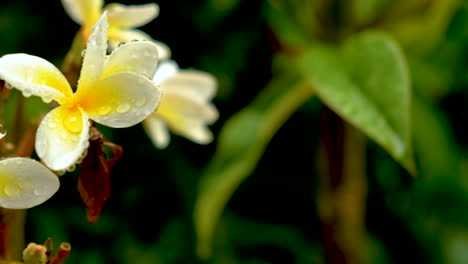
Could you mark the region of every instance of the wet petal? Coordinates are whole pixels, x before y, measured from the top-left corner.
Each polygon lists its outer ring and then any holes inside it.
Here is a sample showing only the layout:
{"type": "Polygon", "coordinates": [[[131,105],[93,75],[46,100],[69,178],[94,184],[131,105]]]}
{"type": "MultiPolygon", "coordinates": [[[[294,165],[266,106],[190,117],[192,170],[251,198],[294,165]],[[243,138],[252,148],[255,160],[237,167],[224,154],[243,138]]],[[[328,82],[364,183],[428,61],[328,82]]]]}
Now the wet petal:
{"type": "Polygon", "coordinates": [[[147,40],[152,42],[157,45],[158,49],[158,56],[160,60],[167,59],[171,56],[171,52],[168,46],[161,42],[155,40],[145,33],[139,30],[131,29],[126,29],[110,28],[108,33],[109,41],[110,45],[115,49],[120,43],[124,43],[139,40],[147,40]]]}
{"type": "Polygon", "coordinates": [[[65,10],[72,19],[77,23],[81,25],[86,24],[90,26],[96,21],[97,21],[100,15],[103,4],[103,0],[61,0],[65,10]]]}
{"type": "Polygon", "coordinates": [[[207,101],[212,99],[216,92],[217,88],[216,79],[211,75],[207,73],[199,71],[191,70],[181,70],[174,75],[164,80],[161,84],[164,93],[171,94],[185,95],[189,97],[195,97],[201,100],[207,101]]]}
{"type": "Polygon", "coordinates": [[[155,115],[150,115],[149,117],[145,119],[142,123],[145,130],[147,134],[155,145],[159,148],[166,148],[170,140],[170,135],[168,129],[163,120],[162,120],[155,115]]]}
{"type": "Polygon", "coordinates": [[[94,26],[92,33],[88,39],[79,80],[78,83],[78,89],[85,89],[92,85],[100,76],[101,76],[106,58],[107,42],[107,33],[108,27],[107,16],[105,12],[94,26]]]}
{"type": "Polygon", "coordinates": [[[158,16],[159,12],[159,7],[156,3],[152,3],[140,5],[132,5],[128,6],[116,3],[114,3],[106,6],[105,10],[107,11],[109,16],[108,20],[110,25],[113,27],[127,28],[132,27],[139,27],[144,25],[148,23],[158,16]]]}
{"type": "Polygon", "coordinates": [[[72,91],[68,82],[62,73],[51,63],[41,58],[35,56],[24,54],[11,54],[0,57],[0,79],[4,80],[13,87],[23,92],[24,97],[32,95],[39,96],[46,102],[53,100],[63,103],[72,96],[72,91]]]}
{"type": "Polygon", "coordinates": [[[77,100],[86,112],[89,117],[95,121],[104,125],[117,128],[132,126],[140,122],[155,110],[160,101],[161,93],[160,88],[147,78],[139,74],[128,72],[116,73],[98,81],[86,92],[77,94],[77,100]]]}
{"type": "Polygon", "coordinates": [[[24,158],[8,158],[0,161],[0,207],[15,209],[24,209],[36,206],[48,200],[58,189],[60,184],[56,175],[40,163],[32,159],[24,158]]]}
{"type": "Polygon", "coordinates": [[[60,171],[70,169],[81,160],[89,144],[89,127],[90,123],[88,118],[79,107],[68,108],[65,106],[59,106],[47,114],[42,121],[37,131],[36,138],[36,152],[49,168],[55,171],[60,171]]]}
{"type": "Polygon", "coordinates": [[[157,46],[153,43],[146,41],[141,41],[137,42],[131,42],[119,47],[110,55],[105,64],[103,75],[100,78],[104,78],[112,74],[120,72],[132,72],[140,74],[150,78],[154,75],[158,61],[157,46]]]}

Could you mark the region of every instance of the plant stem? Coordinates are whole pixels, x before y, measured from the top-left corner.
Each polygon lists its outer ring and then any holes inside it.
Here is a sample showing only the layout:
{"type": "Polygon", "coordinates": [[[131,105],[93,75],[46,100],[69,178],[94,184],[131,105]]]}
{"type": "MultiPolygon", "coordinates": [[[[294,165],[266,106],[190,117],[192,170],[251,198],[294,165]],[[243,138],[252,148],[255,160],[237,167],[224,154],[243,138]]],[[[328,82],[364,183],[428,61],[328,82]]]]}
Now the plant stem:
{"type": "Polygon", "coordinates": [[[360,263],[366,263],[366,235],[364,219],[365,215],[365,207],[367,192],[367,185],[365,177],[365,143],[362,134],[353,127],[346,123],[327,108],[322,114],[320,122],[323,140],[323,147],[319,157],[319,171],[320,177],[318,197],[318,213],[322,223],[326,263],[360,263]]]}
{"type": "Polygon", "coordinates": [[[0,260],[21,260],[21,253],[24,247],[24,228],[25,222],[26,210],[16,210],[12,209],[0,208],[0,260]]]}

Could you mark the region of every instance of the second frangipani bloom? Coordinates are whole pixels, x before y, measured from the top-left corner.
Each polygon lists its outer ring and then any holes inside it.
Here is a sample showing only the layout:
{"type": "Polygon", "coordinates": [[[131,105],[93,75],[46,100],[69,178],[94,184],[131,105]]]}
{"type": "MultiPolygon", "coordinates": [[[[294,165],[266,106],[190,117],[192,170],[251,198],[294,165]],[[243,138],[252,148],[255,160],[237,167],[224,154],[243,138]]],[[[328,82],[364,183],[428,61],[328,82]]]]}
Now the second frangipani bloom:
{"type": "Polygon", "coordinates": [[[60,105],[45,116],[38,129],[36,136],[36,152],[49,168],[55,171],[65,170],[75,165],[83,156],[89,144],[89,133],[90,119],[107,126],[117,128],[133,126],[141,121],[154,111],[159,103],[161,92],[157,85],[149,79],[155,73],[157,62],[157,46],[149,41],[133,42],[120,46],[110,55],[106,57],[108,24],[106,19],[108,15],[104,14],[94,27],[88,41],[77,89],[74,93],[63,74],[52,64],[41,58],[24,54],[11,54],[0,58],[0,77],[13,87],[22,91],[25,96],[34,95],[39,96],[46,102],[54,100],[60,105]]]}
{"type": "Polygon", "coordinates": [[[61,0],[66,11],[73,20],[82,26],[79,33],[86,41],[91,31],[91,29],[101,15],[103,11],[107,12],[110,26],[108,33],[109,43],[112,49],[116,47],[121,43],[136,40],[149,40],[158,45],[158,54],[161,59],[170,58],[170,49],[163,43],[155,40],[141,30],[134,29],[148,23],[158,16],[159,12],[159,6],[155,3],[150,3],[142,5],[132,5],[128,6],[116,3],[112,3],[103,8],[104,0],[61,0]]]}
{"type": "Polygon", "coordinates": [[[153,79],[156,84],[160,85],[163,92],[163,96],[158,110],[143,121],[144,128],[156,146],[160,148],[166,147],[170,141],[168,127],[175,133],[186,137],[199,144],[206,144],[211,142],[213,138],[211,131],[206,126],[213,123],[218,119],[218,111],[210,101],[216,93],[216,80],[210,75],[203,72],[192,70],[179,70],[178,66],[173,60],[167,60],[160,63],[153,79]]]}

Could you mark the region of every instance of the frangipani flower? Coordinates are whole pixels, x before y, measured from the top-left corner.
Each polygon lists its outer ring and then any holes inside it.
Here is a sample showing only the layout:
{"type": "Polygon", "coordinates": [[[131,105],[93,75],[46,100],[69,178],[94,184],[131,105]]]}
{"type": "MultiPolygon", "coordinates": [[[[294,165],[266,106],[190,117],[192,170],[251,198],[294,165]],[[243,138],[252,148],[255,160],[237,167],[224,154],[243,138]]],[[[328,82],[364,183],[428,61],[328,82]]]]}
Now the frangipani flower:
{"type": "Polygon", "coordinates": [[[42,203],[49,199],[52,195],[56,193],[60,184],[57,176],[40,163],[32,159],[19,157],[17,158],[7,158],[0,161],[0,207],[15,209],[24,209],[33,207],[42,203]]]}
{"type": "Polygon", "coordinates": [[[79,33],[86,41],[90,34],[92,27],[97,21],[103,12],[103,10],[108,12],[108,21],[109,25],[108,38],[111,48],[115,48],[122,42],[127,42],[135,40],[149,40],[157,44],[159,59],[170,58],[170,49],[163,43],[155,40],[145,33],[139,30],[133,29],[144,25],[148,23],[158,16],[159,12],[159,6],[155,3],[151,3],[143,5],[137,5],[127,6],[116,3],[109,4],[103,9],[104,0],[61,0],[64,8],[71,18],[82,27],[79,33]]]}
{"type": "Polygon", "coordinates": [[[91,35],[88,40],[76,93],[74,93],[62,73],[52,64],[41,58],[24,54],[12,54],[0,58],[0,77],[12,86],[22,91],[25,96],[33,95],[40,96],[46,103],[55,100],[60,105],[45,116],[38,129],[36,136],[36,152],[49,168],[55,171],[62,171],[75,165],[82,157],[88,146],[90,119],[98,123],[115,128],[128,127],[139,123],[155,110],[159,102],[161,91],[150,78],[154,74],[157,63],[157,48],[155,44],[147,41],[128,43],[117,48],[110,56],[106,56],[108,24],[105,13],[95,26],[91,35]]]}
{"type": "Polygon", "coordinates": [[[212,132],[205,126],[216,121],[218,117],[218,112],[214,105],[209,102],[216,93],[216,80],[210,75],[203,72],[191,70],[179,70],[178,66],[174,61],[168,60],[160,63],[154,76],[153,81],[161,87],[163,94],[158,110],[143,121],[143,126],[153,142],[158,147],[163,148],[167,146],[170,140],[169,136],[168,127],[175,133],[183,136],[199,144],[208,144],[213,140],[212,132]]]}

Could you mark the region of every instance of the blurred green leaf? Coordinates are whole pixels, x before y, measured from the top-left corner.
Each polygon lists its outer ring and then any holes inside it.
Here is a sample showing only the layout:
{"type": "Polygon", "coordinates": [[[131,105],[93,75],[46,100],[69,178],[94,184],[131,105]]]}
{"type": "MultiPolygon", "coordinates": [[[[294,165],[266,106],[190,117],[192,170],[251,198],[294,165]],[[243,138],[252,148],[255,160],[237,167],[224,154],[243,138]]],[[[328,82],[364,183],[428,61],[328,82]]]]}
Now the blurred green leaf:
{"type": "Polygon", "coordinates": [[[343,118],[361,130],[385,149],[410,172],[414,173],[414,165],[410,140],[410,86],[407,66],[404,58],[396,42],[383,33],[377,32],[366,32],[358,35],[347,41],[342,48],[316,46],[308,51],[300,61],[304,74],[316,91],[320,99],[343,118]]]}
{"type": "Polygon", "coordinates": [[[354,25],[359,26],[365,25],[370,23],[379,16],[383,8],[387,7],[393,0],[351,0],[344,3],[350,5],[347,9],[350,13],[349,15],[354,25]]]}
{"type": "Polygon", "coordinates": [[[413,116],[412,120],[414,125],[413,135],[415,146],[415,151],[417,154],[422,175],[429,179],[433,179],[436,177],[457,179],[460,173],[461,156],[451,133],[448,122],[440,112],[433,106],[419,98],[413,96],[413,104],[412,111],[413,116]]]}
{"type": "Polygon", "coordinates": [[[404,47],[410,48],[413,53],[420,53],[430,50],[443,37],[455,11],[459,8],[462,2],[461,0],[401,0],[396,1],[385,17],[383,18],[383,22],[379,23],[378,27],[389,32],[393,35],[401,42],[404,47]]]}
{"type": "MultiPolygon", "coordinates": [[[[292,49],[301,49],[307,47],[310,43],[310,36],[308,36],[291,16],[290,17],[283,6],[283,8],[276,6],[268,6],[266,13],[267,19],[274,33],[281,45],[287,48],[292,49]]],[[[316,24],[314,28],[316,28],[316,24]]]]}
{"type": "Polygon", "coordinates": [[[247,177],[254,168],[271,138],[286,120],[312,95],[312,91],[306,86],[299,82],[297,78],[286,77],[272,80],[269,87],[260,94],[253,103],[230,118],[225,124],[220,134],[216,153],[201,180],[194,211],[195,226],[198,239],[198,255],[203,258],[211,257],[211,244],[216,225],[227,202],[240,183],[247,177]]]}

